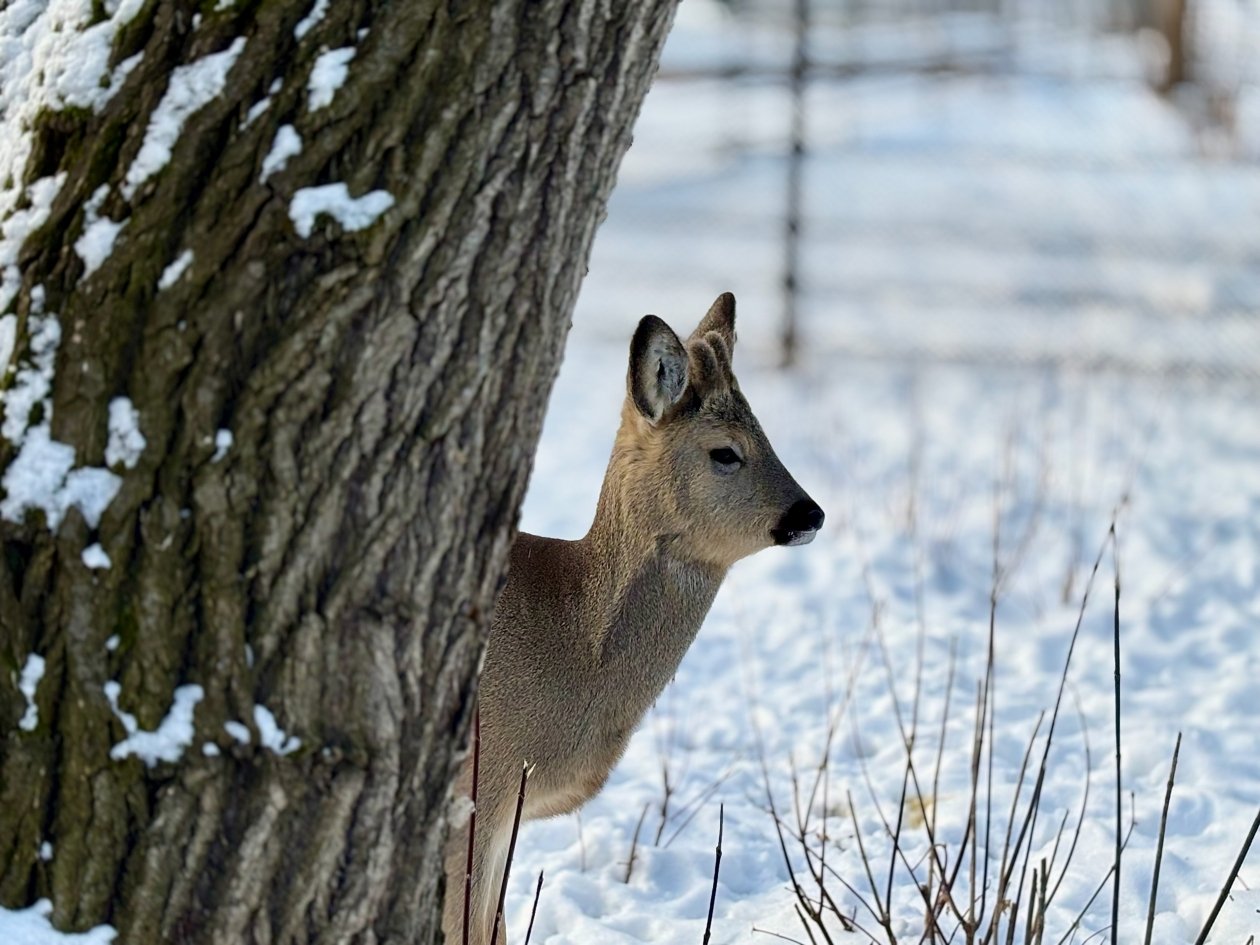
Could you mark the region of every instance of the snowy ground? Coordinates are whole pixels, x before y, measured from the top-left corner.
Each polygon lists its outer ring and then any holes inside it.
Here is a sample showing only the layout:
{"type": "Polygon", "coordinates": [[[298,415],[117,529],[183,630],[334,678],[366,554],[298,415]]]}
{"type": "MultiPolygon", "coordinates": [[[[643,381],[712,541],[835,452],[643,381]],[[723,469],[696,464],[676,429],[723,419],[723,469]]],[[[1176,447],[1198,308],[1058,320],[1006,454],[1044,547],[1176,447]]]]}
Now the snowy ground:
{"type": "MultiPolygon", "coordinates": [[[[766,83],[663,82],[652,92],[597,245],[552,404],[522,525],[529,531],[576,538],[589,523],[616,422],[629,337],[640,314],[655,311],[685,333],[720,290],[739,296],[740,382],[784,461],[829,513],[824,531],[811,547],[770,550],[736,567],[674,682],[643,724],[604,792],[576,816],[523,826],[508,903],[513,942],[523,940],[538,870],[547,871],[532,940],[537,943],[700,942],[708,903],[720,804],[726,812],[714,942],[805,940],[767,804],[762,759],[777,809],[794,822],[794,773],[808,785],[825,758],[825,785],[807,808],[810,841],[838,874],[826,890],[868,930],[876,926],[841,878],[871,899],[852,823],[856,822],[884,885],[890,849],[880,817],[898,818],[905,758],[897,715],[908,725],[919,679],[915,762],[928,786],[944,718],[943,765],[926,804],[951,867],[967,815],[972,707],[985,666],[996,530],[999,565],[990,849],[997,859],[1025,744],[1054,700],[1091,567],[1114,521],[1121,577],[1124,817],[1136,820],[1121,876],[1120,941],[1141,936],[1165,779],[1176,733],[1183,734],[1153,941],[1173,945],[1194,940],[1260,803],[1260,370],[1260,166],[1202,157],[1204,137],[1136,81],[1142,65],[1117,42],[1018,40],[1022,77],[918,77],[886,68],[888,61],[934,54],[943,33],[890,31],[822,37],[818,52],[882,60],[876,74],[812,88],[802,303],[804,354],[795,372],[774,370],[787,109],[782,89],[766,83]]],[[[1047,942],[1064,936],[1112,862],[1114,805],[1111,547],[1107,546],[1073,656],[1032,845],[1033,862],[1050,855],[1061,816],[1075,824],[1088,777],[1091,789],[1074,858],[1048,917],[1047,942]]],[[[787,38],[719,22],[699,0],[688,0],[665,62],[669,69],[732,61],[783,62],[787,38]]],[[[914,884],[927,874],[922,812],[905,805],[907,859],[892,874],[892,933],[918,942],[924,911],[914,884]]],[[[1260,849],[1253,852],[1210,941],[1242,945],[1260,932],[1260,849]]],[[[9,939],[50,943],[44,904],[5,915],[9,939]]],[[[1085,914],[1076,942],[1110,924],[1110,887],[1085,914]]],[[[981,51],[995,38],[964,23],[952,38],[981,51]]],[[[788,840],[794,870],[805,863],[800,844],[788,840]]],[[[106,928],[74,940],[109,941],[106,928]]]]}
{"type": "MultiPolygon", "coordinates": [[[[778,809],[792,821],[793,767],[808,785],[826,753],[827,781],[810,814],[810,833],[826,825],[827,863],[869,899],[846,792],[883,888],[890,848],[879,816],[896,819],[905,762],[893,691],[908,724],[921,639],[918,770],[930,775],[947,694],[952,699],[940,783],[929,802],[951,864],[967,815],[972,707],[986,657],[995,524],[1003,576],[997,605],[992,850],[999,860],[1013,786],[1039,713],[1052,708],[1089,572],[1115,518],[1121,580],[1124,819],[1136,818],[1121,874],[1120,941],[1141,941],[1167,770],[1177,732],[1184,733],[1152,940],[1169,945],[1196,937],[1260,803],[1260,379],[1260,168],[1205,159],[1183,120],[1136,82],[882,77],[817,88],[810,105],[818,149],[808,165],[803,364],[791,374],[773,369],[784,164],[776,152],[785,120],[782,94],[767,87],[663,82],[651,94],[591,264],[543,438],[522,527],[538,533],[577,538],[588,526],[617,418],[628,338],[640,314],[654,311],[685,333],[721,289],[740,299],[736,366],[744,389],[784,462],[829,513],[822,536],[808,548],[771,549],[735,568],[689,655],[603,791],[581,814],[523,826],[508,901],[513,939],[523,938],[539,870],[546,870],[533,943],[700,942],[707,910],[720,803],[725,806],[725,835],[713,941],[775,941],[757,929],[805,940],[766,800],[759,737],[778,809]],[[663,818],[664,770],[672,792],[663,818]]],[[[1091,789],[1075,857],[1049,914],[1046,941],[1058,941],[1109,869],[1114,841],[1113,558],[1108,546],[1075,648],[1032,846],[1034,862],[1050,855],[1062,815],[1075,825],[1088,773],[1091,789]]],[[[1260,850],[1254,850],[1210,941],[1243,945],[1260,930],[1260,850]]],[[[898,864],[892,897],[895,935],[918,942],[925,910],[905,865],[898,864]]],[[[1111,924],[1110,884],[1083,918],[1076,942],[1111,924]]],[[[926,877],[922,817],[908,809],[909,863],[926,877]]],[[[837,879],[827,890],[870,931],[879,929],[837,879]]]]}

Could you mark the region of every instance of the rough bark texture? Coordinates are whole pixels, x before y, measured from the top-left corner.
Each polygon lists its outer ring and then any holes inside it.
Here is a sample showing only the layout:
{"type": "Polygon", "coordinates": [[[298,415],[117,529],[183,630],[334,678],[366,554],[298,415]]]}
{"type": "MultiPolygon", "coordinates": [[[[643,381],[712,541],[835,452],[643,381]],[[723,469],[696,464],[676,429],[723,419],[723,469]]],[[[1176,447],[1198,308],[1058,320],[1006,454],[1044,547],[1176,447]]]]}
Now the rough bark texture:
{"type": "MultiPolygon", "coordinates": [[[[109,400],[124,395],[135,403],[147,445],[94,531],[74,509],[52,534],[38,512],[0,529],[0,904],[18,908],[47,895],[60,928],[115,924],[121,942],[436,942],[447,790],[466,731],[477,663],[587,254],[671,17],[674,0],[487,0],[470,4],[336,0],[316,28],[298,41],[293,26],[310,11],[307,0],[194,4],[151,1],[115,42],[114,62],[144,49],[141,63],[103,112],[66,111],[46,115],[26,179],[68,172],[49,221],[23,247],[16,361],[29,357],[31,316],[40,302],[62,325],[52,400],[52,436],[75,447],[78,465],[104,465],[109,400]],[[228,47],[238,35],[247,39],[222,95],[188,118],[168,165],[125,200],[120,188],[174,67],[228,47]],[[120,707],[154,730],[169,710],[177,685],[201,684],[194,743],[175,764],[110,759],[125,733],[103,693],[107,680],[121,683],[120,707]],[[356,195],[384,188],[397,202],[369,228],[351,233],[323,215],[308,239],[296,235],[288,207],[296,188],[341,181],[356,195]],[[84,226],[84,203],[104,183],[112,186],[100,212],[128,222],[111,256],[88,278],[71,246],[84,226]],[[308,109],[307,76],[321,50],[357,46],[346,83],[326,108],[308,109]],[[16,679],[30,652],[46,658],[34,732],[17,727],[27,704],[16,679]],[[294,124],[305,147],[262,184],[260,166],[280,125],[294,124]],[[254,707],[263,704],[303,747],[285,756],[260,746],[254,707]],[[174,286],[158,291],[160,273],[185,249],[194,249],[194,263],[174,286]],[[80,552],[99,540],[113,565],[89,571],[80,552]],[[279,78],[269,109],[246,125],[245,115],[279,78]],[[254,730],[246,745],[223,730],[234,719],[254,730]],[[230,429],[232,447],[216,461],[215,432],[230,429]]],[[[0,440],[0,472],[14,460],[15,446],[0,440]]]]}

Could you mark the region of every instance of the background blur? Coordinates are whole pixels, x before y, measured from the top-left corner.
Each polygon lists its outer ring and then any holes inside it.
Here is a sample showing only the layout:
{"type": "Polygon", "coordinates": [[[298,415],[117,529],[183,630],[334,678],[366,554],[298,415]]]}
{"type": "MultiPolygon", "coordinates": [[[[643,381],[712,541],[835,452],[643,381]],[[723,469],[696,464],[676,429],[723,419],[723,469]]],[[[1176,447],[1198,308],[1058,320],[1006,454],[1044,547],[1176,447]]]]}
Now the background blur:
{"type": "MultiPolygon", "coordinates": [[[[883,943],[855,834],[860,824],[897,941],[922,940],[929,817],[938,851],[953,864],[966,834],[975,703],[994,626],[996,700],[980,761],[993,819],[984,847],[997,862],[1018,785],[1017,823],[1032,791],[1020,768],[1029,743],[1048,763],[1025,855],[1057,876],[1044,941],[1079,942],[1110,927],[1116,806],[1113,584],[1121,579],[1122,822],[1131,826],[1119,899],[1119,941],[1143,941],[1163,795],[1175,738],[1183,736],[1151,943],[1195,942],[1260,803],[1260,89],[1260,1],[1108,2],[1101,0],[743,0],[684,0],[595,245],[540,445],[521,527],[535,533],[576,539],[590,523],[623,400],[628,340],[643,313],[657,313],[685,337],[720,291],[737,294],[738,381],[785,465],[828,513],[824,529],[809,547],[765,550],[733,568],[693,646],[602,792],[578,815],[523,826],[508,904],[514,934],[527,927],[538,870],[547,870],[532,941],[546,945],[702,941],[720,804],[725,806],[725,850],[713,928],[716,942],[808,941],[798,909],[816,909],[792,895],[784,853],[800,877],[825,860],[833,901],[883,943]],[[904,798],[908,728],[917,767],[940,772],[924,798],[904,798]],[[904,819],[903,858],[892,854],[885,820],[904,819]],[[777,838],[768,798],[789,820],[786,847],[777,838]],[[1051,748],[1046,720],[1064,686],[1051,748]]],[[[1260,848],[1245,863],[1209,942],[1239,945],[1260,934],[1260,848]]],[[[830,912],[817,918],[839,943],[842,923],[830,912]]],[[[981,892],[995,909],[993,872],[981,892]]],[[[958,931],[948,914],[940,942],[958,931]]],[[[953,892],[967,902],[966,874],[953,892]]]]}
{"type": "Polygon", "coordinates": [[[746,316],[740,329],[779,343],[795,311],[801,346],[846,355],[1105,365],[1116,370],[1254,376],[1260,365],[1260,174],[1260,4],[1250,0],[701,0],[683,0],[658,79],[640,120],[592,267],[589,300],[617,299],[623,311],[653,311],[664,291],[700,285],[735,288],[746,316]],[[659,245],[680,238],[694,251],[660,256],[659,245]]]}

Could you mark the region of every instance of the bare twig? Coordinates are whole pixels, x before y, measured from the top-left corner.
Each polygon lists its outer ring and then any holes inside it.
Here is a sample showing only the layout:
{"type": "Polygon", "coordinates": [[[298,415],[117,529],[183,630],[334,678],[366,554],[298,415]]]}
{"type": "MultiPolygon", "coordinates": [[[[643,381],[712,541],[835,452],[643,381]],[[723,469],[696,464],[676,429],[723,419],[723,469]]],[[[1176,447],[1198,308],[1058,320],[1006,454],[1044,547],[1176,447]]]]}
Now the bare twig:
{"type": "Polygon", "coordinates": [[[754,925],[751,930],[753,934],[763,934],[779,940],[794,943],[794,945],[806,945],[801,941],[779,933],[764,929],[759,928],[754,925]]]}
{"type": "Polygon", "coordinates": [[[675,809],[673,818],[678,824],[668,838],[661,844],[662,848],[668,849],[673,842],[691,822],[704,805],[732,775],[736,768],[736,762],[731,762],[719,777],[706,785],[694,797],[675,809]]]}
{"type": "Polygon", "coordinates": [[[528,926],[526,935],[524,941],[524,945],[529,945],[531,937],[544,878],[544,872],[540,870],[528,926]]]}
{"type": "Polygon", "coordinates": [[[872,909],[863,897],[858,897],[875,919],[885,930],[891,941],[895,941],[891,928],[889,910],[880,896],[871,866],[870,860],[864,845],[855,809],[853,804],[851,792],[846,792],[850,814],[860,855],[872,894],[875,899],[876,909],[872,909]]]}
{"type": "Polygon", "coordinates": [[[724,820],[724,805],[719,805],[719,832],[715,855],[714,871],[705,929],[701,945],[708,945],[710,937],[719,877],[720,865],[722,854],[722,844],[724,820]]]}
{"type": "MultiPolygon", "coordinates": [[[[659,808],[660,814],[660,821],[653,842],[654,847],[660,845],[662,835],[668,822],[670,802],[674,792],[674,787],[670,775],[670,754],[664,752],[661,757],[662,796],[659,808]]],[[[671,737],[669,745],[671,752],[673,742],[671,737]]]]}
{"type": "Polygon", "coordinates": [[[632,837],[632,842],[623,882],[628,884],[631,878],[636,856],[638,840],[643,823],[650,805],[645,803],[632,837]]]}
{"type": "Polygon", "coordinates": [[[530,765],[526,761],[522,766],[522,771],[506,862],[505,863],[494,924],[491,936],[490,945],[496,945],[499,929],[504,921],[504,909],[506,894],[524,802],[527,781],[530,765]]]}
{"type": "Polygon", "coordinates": [[[470,927],[471,889],[476,821],[476,809],[479,774],[480,734],[480,718],[478,706],[474,716],[473,770],[471,790],[472,809],[470,814],[464,887],[462,945],[469,945],[470,927]]]}
{"type": "MultiPolygon", "coordinates": [[[[1080,809],[1071,844],[1058,879],[1048,895],[1048,902],[1052,902],[1067,873],[1074,856],[1082,830],[1085,815],[1087,810],[1091,784],[1092,758],[1091,746],[1084,712],[1075,693],[1073,696],[1080,722],[1085,758],[1084,773],[1085,781],[1080,809]]],[[[1055,861],[1052,857],[1051,866],[1055,861]]]]}
{"type": "Polygon", "coordinates": [[[1116,817],[1111,936],[1111,945],[1118,945],[1119,905],[1121,875],[1122,789],[1121,754],[1121,685],[1120,654],[1120,602],[1121,586],[1114,518],[1110,530],[1113,560],[1114,580],[1114,607],[1113,640],[1115,747],[1116,779],[1116,817]]]}
{"type": "Polygon", "coordinates": [[[1171,795],[1173,790],[1182,734],[1178,732],[1173,754],[1162,810],[1153,870],[1144,945],[1150,945],[1153,932],[1158,886],[1168,814],[1170,807],[1171,795]]]}
{"type": "Polygon", "coordinates": [[[1247,836],[1214,906],[1204,926],[1196,940],[1195,945],[1203,945],[1213,926],[1236,878],[1255,838],[1260,825],[1260,809],[1258,809],[1247,836]]]}
{"type": "MultiPolygon", "coordinates": [[[[1078,912],[1073,921],[1056,944],[1063,945],[1074,935],[1085,915],[1106,886],[1112,875],[1114,865],[1108,867],[1107,871],[1089,899],[1078,912]]],[[[1132,834],[1135,822],[1132,810],[1129,826],[1125,836],[1123,846],[1127,847],[1128,842],[1132,834]]],[[[1101,932],[1107,932],[1104,928],[1101,932]]]]}

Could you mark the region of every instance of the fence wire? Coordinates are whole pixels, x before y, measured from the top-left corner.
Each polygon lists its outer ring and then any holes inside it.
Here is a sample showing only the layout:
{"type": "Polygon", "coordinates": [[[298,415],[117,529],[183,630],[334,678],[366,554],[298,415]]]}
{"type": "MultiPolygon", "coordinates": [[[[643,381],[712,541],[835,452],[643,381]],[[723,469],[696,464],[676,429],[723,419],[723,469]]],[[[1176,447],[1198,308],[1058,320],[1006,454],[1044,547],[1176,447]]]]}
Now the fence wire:
{"type": "Polygon", "coordinates": [[[1260,377],[1260,129],[1260,4],[1244,0],[1055,3],[1038,0],[846,2],[815,0],[684,0],[656,85],[645,107],[612,209],[620,224],[596,249],[616,257],[628,280],[740,286],[742,307],[763,313],[752,329],[790,360],[797,349],[869,357],[998,361],[1254,380],[1260,377]],[[686,255],[660,252],[690,235],[695,244],[686,255]]]}

